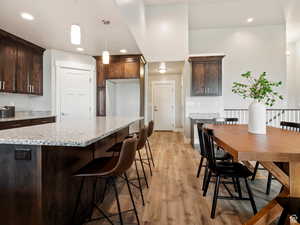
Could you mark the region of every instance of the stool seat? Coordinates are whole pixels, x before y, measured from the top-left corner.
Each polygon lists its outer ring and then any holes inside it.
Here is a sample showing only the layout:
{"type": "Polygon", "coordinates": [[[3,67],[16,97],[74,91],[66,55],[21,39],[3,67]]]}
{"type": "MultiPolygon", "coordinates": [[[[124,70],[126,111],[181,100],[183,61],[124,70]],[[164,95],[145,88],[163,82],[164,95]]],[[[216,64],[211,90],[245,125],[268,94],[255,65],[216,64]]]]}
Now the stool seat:
{"type": "MultiPolygon", "coordinates": [[[[101,157],[93,160],[83,167],[73,174],[73,176],[86,176],[84,177],[91,176],[109,176],[111,175],[111,171],[115,168],[118,162],[119,158],[120,157],[101,157]]],[[[122,147],[122,142],[121,145],[122,147]]]]}

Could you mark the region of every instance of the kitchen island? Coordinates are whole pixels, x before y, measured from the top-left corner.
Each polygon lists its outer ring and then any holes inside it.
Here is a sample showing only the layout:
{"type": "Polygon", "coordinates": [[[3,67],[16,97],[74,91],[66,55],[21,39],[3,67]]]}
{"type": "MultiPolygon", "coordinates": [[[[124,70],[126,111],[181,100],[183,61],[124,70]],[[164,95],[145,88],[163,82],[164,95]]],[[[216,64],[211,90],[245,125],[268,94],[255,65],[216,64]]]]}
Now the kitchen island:
{"type": "MultiPolygon", "coordinates": [[[[80,178],[72,177],[73,173],[94,158],[104,154],[106,150],[115,144],[125,139],[129,132],[129,126],[143,118],[113,117],[97,117],[92,119],[74,120],[65,120],[61,122],[25,127],[0,131],[0,224],[11,225],[70,225],[75,203],[81,180],[80,178]]],[[[91,179],[84,188],[82,198],[82,203],[77,217],[72,225],[80,224],[86,216],[90,215],[91,209],[88,205],[92,197],[91,190],[96,181],[91,179]]],[[[98,189],[101,190],[101,181],[98,189]]],[[[100,193],[96,197],[101,198],[100,193]]]]}

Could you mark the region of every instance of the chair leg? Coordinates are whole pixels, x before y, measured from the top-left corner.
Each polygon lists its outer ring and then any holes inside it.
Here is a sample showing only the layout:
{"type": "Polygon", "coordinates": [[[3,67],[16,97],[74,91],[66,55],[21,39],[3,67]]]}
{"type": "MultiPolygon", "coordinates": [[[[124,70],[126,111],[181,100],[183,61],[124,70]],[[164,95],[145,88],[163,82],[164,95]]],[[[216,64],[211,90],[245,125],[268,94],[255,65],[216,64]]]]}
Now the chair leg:
{"type": "Polygon", "coordinates": [[[199,165],[197,173],[197,178],[199,178],[202,167],[204,158],[205,157],[201,156],[200,164],[199,165]]]}
{"type": "Polygon", "coordinates": [[[204,192],[205,187],[206,179],[207,181],[208,172],[208,168],[206,165],[205,170],[205,171],[202,184],[202,189],[204,192]]]}
{"type": "Polygon", "coordinates": [[[150,155],[153,166],[154,168],[155,166],[153,156],[152,151],[148,137],[146,140],[148,144],[150,155]]]}
{"type": "Polygon", "coordinates": [[[132,203],[134,210],[134,211],[138,225],[140,225],[140,223],[136,207],[133,197],[130,185],[128,179],[126,172],[124,173],[128,189],[132,203]]]}
{"type": "Polygon", "coordinates": [[[115,194],[115,195],[117,202],[118,211],[120,223],[122,225],[124,225],[122,216],[120,203],[119,198],[119,196],[115,180],[115,178],[111,178],[112,182],[113,186],[112,184],[115,194]]]}
{"type": "Polygon", "coordinates": [[[249,197],[251,204],[251,205],[253,209],[254,214],[258,213],[257,212],[256,204],[255,203],[251,189],[248,183],[247,178],[244,178],[245,182],[249,197]]]}
{"type": "Polygon", "coordinates": [[[218,196],[219,192],[220,180],[220,176],[217,176],[216,179],[214,194],[213,199],[211,214],[211,218],[213,219],[215,218],[215,214],[217,205],[218,196]]]}
{"type": "Polygon", "coordinates": [[[242,195],[240,183],[240,179],[238,178],[236,178],[236,182],[237,190],[239,197],[240,198],[244,197],[242,195]]]}
{"type": "Polygon", "coordinates": [[[266,194],[269,195],[270,194],[272,179],[272,175],[269,171],[268,176],[267,183],[266,194]]]}
{"type": "Polygon", "coordinates": [[[203,194],[203,196],[206,196],[210,182],[211,178],[212,172],[209,170],[205,183],[203,194]]]}
{"type": "Polygon", "coordinates": [[[286,223],[286,221],[288,217],[288,211],[284,209],[282,212],[282,213],[278,222],[278,225],[285,225],[286,223]]]}
{"type": "MultiPolygon", "coordinates": [[[[138,153],[142,169],[144,177],[145,177],[145,180],[147,188],[149,188],[147,177],[145,171],[144,165],[141,155],[140,150],[138,150],[138,153]]],[[[152,176],[152,171],[150,166],[150,173],[152,176]]]]}
{"type": "Polygon", "coordinates": [[[148,150],[147,144],[145,145],[146,155],[147,159],[149,168],[150,170],[150,175],[152,176],[153,175],[152,172],[151,164],[149,155],[148,150]]]}
{"type": "Polygon", "coordinates": [[[254,168],[253,175],[251,179],[253,181],[254,181],[258,170],[259,164],[259,162],[257,161],[254,168]]]}
{"type": "Polygon", "coordinates": [[[79,206],[80,202],[81,195],[84,184],[85,178],[84,176],[81,180],[81,182],[78,194],[76,200],[75,206],[72,217],[72,224],[74,224],[74,220],[79,206]]]}
{"type": "Polygon", "coordinates": [[[138,169],[137,164],[135,159],[134,161],[136,170],[138,182],[139,184],[139,188],[142,200],[143,207],[145,205],[143,193],[141,182],[141,178],[140,178],[138,169]]]}

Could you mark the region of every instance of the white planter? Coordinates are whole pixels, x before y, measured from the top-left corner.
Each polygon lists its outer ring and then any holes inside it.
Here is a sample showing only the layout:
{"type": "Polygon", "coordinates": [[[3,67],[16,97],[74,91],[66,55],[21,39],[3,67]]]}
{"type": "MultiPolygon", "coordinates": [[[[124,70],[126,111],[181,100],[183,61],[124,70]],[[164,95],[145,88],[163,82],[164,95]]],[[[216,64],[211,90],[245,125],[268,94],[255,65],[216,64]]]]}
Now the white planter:
{"type": "Polygon", "coordinates": [[[248,130],[250,133],[257,134],[266,134],[266,109],[265,105],[256,101],[254,101],[250,104],[249,109],[249,115],[248,130]]]}

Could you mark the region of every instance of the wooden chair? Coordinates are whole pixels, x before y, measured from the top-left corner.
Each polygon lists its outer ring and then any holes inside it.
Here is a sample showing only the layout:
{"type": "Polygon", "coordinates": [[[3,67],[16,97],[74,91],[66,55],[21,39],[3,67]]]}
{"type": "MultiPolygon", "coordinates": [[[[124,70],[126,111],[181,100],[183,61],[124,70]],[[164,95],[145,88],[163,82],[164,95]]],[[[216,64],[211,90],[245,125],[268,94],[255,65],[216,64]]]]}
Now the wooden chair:
{"type": "MultiPolygon", "coordinates": [[[[291,131],[300,132],[300,123],[288,122],[282,121],[280,124],[280,125],[282,129],[291,131]]],[[[270,193],[272,180],[275,179],[270,172],[268,172],[267,185],[266,190],[266,194],[269,195],[270,193]]],[[[258,170],[266,170],[263,168],[259,168],[259,162],[256,162],[254,169],[253,175],[251,180],[254,181],[258,170]]]]}
{"type": "Polygon", "coordinates": [[[207,157],[208,161],[208,167],[209,171],[207,180],[205,181],[204,196],[206,196],[210,181],[213,174],[216,178],[212,207],[211,214],[211,218],[215,218],[215,213],[218,199],[237,200],[246,200],[250,201],[254,214],[256,214],[257,210],[256,206],[250,186],[249,186],[247,178],[253,175],[252,173],[247,167],[240,163],[234,162],[217,162],[215,155],[214,142],[214,137],[213,130],[204,128],[203,135],[205,145],[208,153],[207,157]],[[221,180],[225,178],[231,178],[236,181],[238,192],[238,196],[234,196],[230,191],[226,185],[228,183],[223,180],[221,180]],[[244,179],[249,197],[247,198],[243,198],[240,183],[240,179],[244,179]],[[223,184],[230,196],[219,196],[219,190],[220,184],[223,184]]]}
{"type": "MultiPolygon", "coordinates": [[[[121,208],[120,204],[119,195],[116,183],[116,178],[119,177],[125,180],[127,185],[128,190],[130,195],[131,201],[133,208],[124,212],[134,211],[135,215],[138,225],[140,224],[139,219],[130,185],[129,180],[127,176],[127,171],[132,165],[135,159],[136,152],[137,146],[137,140],[136,136],[124,140],[121,146],[120,154],[117,156],[104,157],[96,158],[73,174],[74,177],[82,177],[81,183],[76,202],[76,206],[74,210],[73,215],[72,224],[74,224],[74,220],[80,204],[81,200],[81,196],[85,181],[89,178],[101,178],[106,180],[106,184],[112,185],[117,203],[118,212],[120,223],[122,225],[124,224],[122,214],[121,208]]],[[[103,216],[96,218],[92,218],[92,214],[88,220],[82,222],[89,222],[97,220],[106,219],[110,224],[114,224],[110,218],[111,216],[107,215],[97,204],[95,199],[96,187],[96,183],[92,194],[93,198],[91,205],[103,216]]],[[[102,196],[105,196],[106,187],[102,196]]]]}

